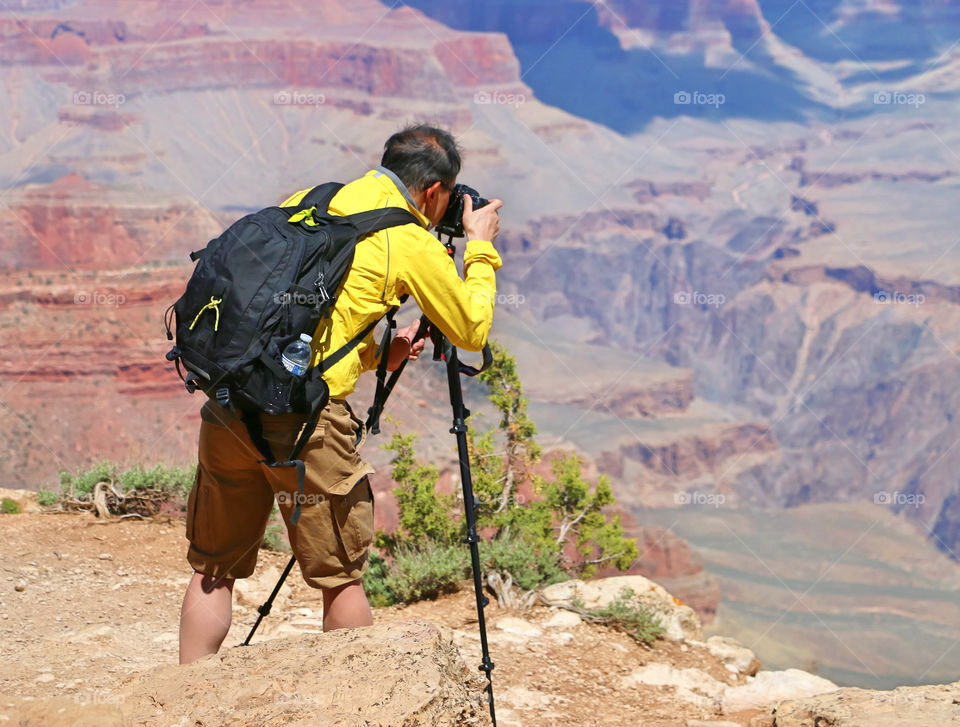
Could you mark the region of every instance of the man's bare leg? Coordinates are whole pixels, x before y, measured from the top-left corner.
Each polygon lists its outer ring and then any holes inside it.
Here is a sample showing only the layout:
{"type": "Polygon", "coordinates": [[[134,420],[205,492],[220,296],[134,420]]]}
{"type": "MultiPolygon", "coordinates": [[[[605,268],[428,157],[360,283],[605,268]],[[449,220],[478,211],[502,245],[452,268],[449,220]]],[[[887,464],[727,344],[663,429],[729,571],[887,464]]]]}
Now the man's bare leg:
{"type": "Polygon", "coordinates": [[[188,585],[182,605],[179,631],[180,663],[187,664],[207,655],[217,652],[228,632],[231,624],[233,579],[221,579],[195,572],[188,585]]]}
{"type": "Polygon", "coordinates": [[[356,580],[338,587],[322,589],[324,606],[323,615],[323,631],[329,631],[342,628],[353,628],[372,625],[373,621],[371,610],[360,580],[356,580]]]}

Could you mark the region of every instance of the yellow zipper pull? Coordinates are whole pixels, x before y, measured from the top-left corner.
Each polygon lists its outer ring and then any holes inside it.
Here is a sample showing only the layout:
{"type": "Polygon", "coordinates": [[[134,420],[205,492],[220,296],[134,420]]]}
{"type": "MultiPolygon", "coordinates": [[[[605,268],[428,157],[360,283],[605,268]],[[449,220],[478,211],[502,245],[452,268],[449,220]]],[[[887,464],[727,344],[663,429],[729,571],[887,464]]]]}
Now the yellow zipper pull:
{"type": "Polygon", "coordinates": [[[220,312],[218,306],[222,302],[222,298],[216,298],[211,296],[210,301],[200,309],[193,321],[189,327],[189,330],[193,330],[200,317],[205,310],[210,309],[214,310],[216,315],[214,329],[216,332],[218,329],[220,312]]]}

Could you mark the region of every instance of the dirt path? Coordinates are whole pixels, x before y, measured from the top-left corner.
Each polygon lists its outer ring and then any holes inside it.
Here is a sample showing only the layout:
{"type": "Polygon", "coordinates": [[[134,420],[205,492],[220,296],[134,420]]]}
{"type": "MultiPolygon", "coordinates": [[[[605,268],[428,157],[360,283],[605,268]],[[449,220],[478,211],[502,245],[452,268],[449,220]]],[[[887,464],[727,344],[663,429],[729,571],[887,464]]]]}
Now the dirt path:
{"type": "MultiPolygon", "coordinates": [[[[190,572],[185,560],[184,523],[174,520],[101,522],[86,514],[25,514],[0,517],[4,544],[0,564],[0,694],[23,697],[70,696],[82,703],[109,702],[111,691],[127,675],[176,662],[179,607],[190,572]]],[[[500,726],[547,727],[565,725],[647,725],[651,727],[686,727],[688,720],[723,721],[746,725],[755,713],[723,716],[676,699],[669,687],[621,687],[620,679],[637,667],[656,660],[679,668],[695,666],[726,682],[736,680],[703,650],[665,641],[648,650],[624,635],[586,623],[562,632],[542,626],[554,613],[542,605],[522,614],[504,613],[494,602],[487,610],[500,726]],[[513,615],[538,628],[539,633],[523,634],[497,627],[499,620],[513,615]]],[[[376,623],[421,617],[447,628],[471,670],[480,660],[472,590],[436,601],[374,610],[376,623]]],[[[303,584],[295,569],[288,581],[291,585],[258,632],[257,640],[320,631],[321,595],[303,584]]],[[[224,649],[240,643],[256,618],[255,605],[272,586],[288,556],[261,551],[257,574],[241,592],[224,649]]]]}

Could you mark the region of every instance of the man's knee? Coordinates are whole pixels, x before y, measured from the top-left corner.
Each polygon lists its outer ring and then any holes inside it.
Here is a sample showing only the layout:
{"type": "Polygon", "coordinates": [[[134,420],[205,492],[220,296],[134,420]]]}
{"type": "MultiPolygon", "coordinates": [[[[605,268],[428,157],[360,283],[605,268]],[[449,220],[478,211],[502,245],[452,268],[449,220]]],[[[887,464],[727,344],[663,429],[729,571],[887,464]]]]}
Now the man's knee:
{"type": "Polygon", "coordinates": [[[355,580],[329,587],[321,587],[321,590],[325,598],[332,598],[348,589],[358,589],[362,590],[362,579],[357,579],[355,580]]]}
{"type": "Polygon", "coordinates": [[[235,579],[223,577],[218,577],[195,571],[193,577],[193,581],[199,584],[200,589],[207,595],[218,589],[225,588],[232,593],[233,588],[235,583],[235,579]]]}

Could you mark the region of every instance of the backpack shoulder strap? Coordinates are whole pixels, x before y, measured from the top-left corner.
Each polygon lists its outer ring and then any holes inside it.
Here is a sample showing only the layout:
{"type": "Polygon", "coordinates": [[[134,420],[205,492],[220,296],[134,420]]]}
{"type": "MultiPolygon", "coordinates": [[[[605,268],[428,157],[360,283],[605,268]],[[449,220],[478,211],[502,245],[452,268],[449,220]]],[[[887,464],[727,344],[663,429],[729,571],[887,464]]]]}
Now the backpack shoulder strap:
{"type": "Polygon", "coordinates": [[[358,229],[358,237],[362,237],[387,228],[411,223],[421,225],[420,220],[408,210],[400,207],[387,207],[353,214],[345,217],[358,229]]]}
{"type": "Polygon", "coordinates": [[[294,212],[308,209],[314,206],[324,214],[327,210],[330,202],[337,193],[344,186],[342,183],[330,182],[313,187],[303,198],[298,205],[294,208],[294,212]]]}

